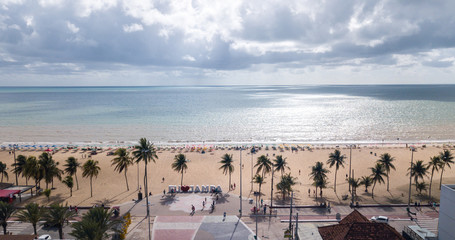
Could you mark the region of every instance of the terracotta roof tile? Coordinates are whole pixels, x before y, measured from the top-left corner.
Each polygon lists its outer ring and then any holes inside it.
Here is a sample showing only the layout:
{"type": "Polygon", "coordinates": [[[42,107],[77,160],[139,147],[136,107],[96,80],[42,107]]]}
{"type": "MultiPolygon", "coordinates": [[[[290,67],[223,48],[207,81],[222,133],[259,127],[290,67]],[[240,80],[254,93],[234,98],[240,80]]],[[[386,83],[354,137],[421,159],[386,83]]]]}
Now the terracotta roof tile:
{"type": "Polygon", "coordinates": [[[322,239],[327,240],[385,240],[383,239],[392,240],[404,240],[404,238],[392,227],[385,223],[381,223],[371,222],[359,212],[355,209],[352,213],[347,216],[337,224],[329,226],[319,227],[318,229],[322,239]]]}

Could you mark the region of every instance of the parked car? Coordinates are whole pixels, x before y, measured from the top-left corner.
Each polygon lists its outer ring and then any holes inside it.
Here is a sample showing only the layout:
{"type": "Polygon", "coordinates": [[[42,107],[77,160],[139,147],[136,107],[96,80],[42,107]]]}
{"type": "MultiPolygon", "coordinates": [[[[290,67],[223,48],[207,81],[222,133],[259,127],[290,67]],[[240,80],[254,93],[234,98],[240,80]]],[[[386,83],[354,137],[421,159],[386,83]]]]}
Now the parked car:
{"type": "Polygon", "coordinates": [[[384,216],[374,216],[370,219],[372,220],[370,221],[383,223],[388,223],[389,220],[388,217],[384,216]]]}
{"type": "Polygon", "coordinates": [[[50,235],[46,234],[44,235],[42,235],[38,237],[38,240],[51,240],[52,239],[50,235]]]}

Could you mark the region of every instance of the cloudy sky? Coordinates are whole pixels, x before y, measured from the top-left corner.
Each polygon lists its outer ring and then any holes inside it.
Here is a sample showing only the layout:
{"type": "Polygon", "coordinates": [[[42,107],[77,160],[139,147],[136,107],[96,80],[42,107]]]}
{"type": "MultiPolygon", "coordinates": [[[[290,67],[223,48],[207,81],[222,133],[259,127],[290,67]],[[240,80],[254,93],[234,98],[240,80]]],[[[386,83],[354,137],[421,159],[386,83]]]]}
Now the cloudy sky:
{"type": "Polygon", "coordinates": [[[353,0],[302,0],[290,1],[248,0],[242,1],[192,0],[161,1],[129,0],[0,0],[0,86],[45,85],[61,86],[84,85],[147,85],[202,84],[206,85],[227,84],[367,84],[414,83],[455,83],[455,0],[405,0],[375,1],[353,0]]]}

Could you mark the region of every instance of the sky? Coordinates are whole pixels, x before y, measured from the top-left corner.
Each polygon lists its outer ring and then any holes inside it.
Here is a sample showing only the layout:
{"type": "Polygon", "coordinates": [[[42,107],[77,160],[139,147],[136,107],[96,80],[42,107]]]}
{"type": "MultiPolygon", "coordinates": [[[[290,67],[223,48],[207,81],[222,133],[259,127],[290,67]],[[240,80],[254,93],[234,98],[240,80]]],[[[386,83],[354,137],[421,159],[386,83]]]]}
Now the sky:
{"type": "Polygon", "coordinates": [[[455,84],[455,0],[387,0],[383,1],[345,0],[279,0],[275,1],[263,0],[206,0],[145,1],[141,0],[0,0],[0,86],[110,86],[175,85],[241,85],[340,84],[455,84]]]}

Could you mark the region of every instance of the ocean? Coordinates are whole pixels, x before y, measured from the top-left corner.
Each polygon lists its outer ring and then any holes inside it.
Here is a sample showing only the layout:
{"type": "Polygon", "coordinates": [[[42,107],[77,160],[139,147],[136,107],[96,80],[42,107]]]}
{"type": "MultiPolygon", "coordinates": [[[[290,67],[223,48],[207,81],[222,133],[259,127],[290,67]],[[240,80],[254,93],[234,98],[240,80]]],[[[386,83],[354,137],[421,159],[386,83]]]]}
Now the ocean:
{"type": "Polygon", "coordinates": [[[215,86],[131,87],[0,87],[0,144],[17,143],[130,143],[144,137],[158,144],[210,143],[219,144],[254,143],[272,144],[285,142],[290,143],[348,143],[449,142],[455,140],[455,85],[344,85],[340,86],[215,86]]]}

